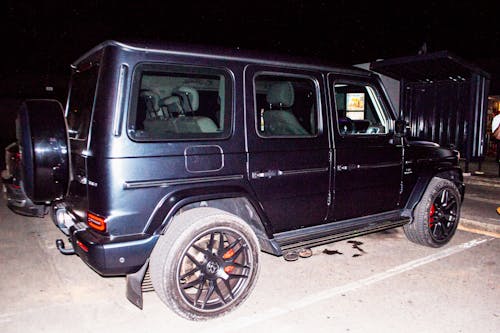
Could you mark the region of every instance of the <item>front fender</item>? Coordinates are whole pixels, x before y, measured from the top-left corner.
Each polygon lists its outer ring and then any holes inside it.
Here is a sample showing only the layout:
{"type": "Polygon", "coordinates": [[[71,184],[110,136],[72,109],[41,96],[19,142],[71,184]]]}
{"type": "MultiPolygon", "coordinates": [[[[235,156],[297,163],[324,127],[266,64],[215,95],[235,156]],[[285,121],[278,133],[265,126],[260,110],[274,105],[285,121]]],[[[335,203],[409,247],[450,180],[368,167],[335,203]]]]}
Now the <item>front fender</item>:
{"type": "Polygon", "coordinates": [[[465,190],[465,186],[463,180],[462,170],[458,167],[440,167],[435,169],[433,173],[428,173],[422,174],[418,177],[416,182],[408,199],[404,208],[403,215],[412,218],[413,216],[413,211],[418,203],[419,203],[432,178],[437,177],[447,179],[453,182],[457,187],[461,195],[461,202],[463,202],[465,190]]]}

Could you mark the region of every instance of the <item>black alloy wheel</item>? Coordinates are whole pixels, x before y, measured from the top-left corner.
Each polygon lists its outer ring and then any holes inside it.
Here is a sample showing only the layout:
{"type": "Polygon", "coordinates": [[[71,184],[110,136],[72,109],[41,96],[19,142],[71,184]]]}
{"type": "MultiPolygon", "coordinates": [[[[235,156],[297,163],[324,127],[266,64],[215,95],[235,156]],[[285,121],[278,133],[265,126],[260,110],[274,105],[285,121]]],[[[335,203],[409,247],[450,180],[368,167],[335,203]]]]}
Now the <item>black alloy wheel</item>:
{"type": "Polygon", "coordinates": [[[179,263],[177,271],[177,286],[185,302],[197,310],[210,311],[223,308],[231,304],[248,285],[253,260],[252,255],[245,237],[234,230],[221,228],[208,231],[188,245],[179,263]]]}
{"type": "Polygon", "coordinates": [[[445,188],[438,193],[433,202],[429,210],[429,223],[430,235],[435,241],[440,242],[447,240],[454,231],[457,222],[458,206],[458,200],[453,192],[445,188]]]}

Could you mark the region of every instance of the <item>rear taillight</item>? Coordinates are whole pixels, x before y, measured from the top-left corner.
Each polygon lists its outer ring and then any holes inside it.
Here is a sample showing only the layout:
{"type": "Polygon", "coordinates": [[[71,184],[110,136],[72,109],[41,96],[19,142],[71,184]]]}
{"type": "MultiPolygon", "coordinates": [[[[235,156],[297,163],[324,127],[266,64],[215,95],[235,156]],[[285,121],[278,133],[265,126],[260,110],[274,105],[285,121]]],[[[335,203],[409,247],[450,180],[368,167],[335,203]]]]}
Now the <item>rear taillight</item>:
{"type": "Polygon", "coordinates": [[[87,246],[80,241],[78,239],[76,242],[79,247],[85,252],[88,252],[89,250],[87,246]]]}
{"type": "Polygon", "coordinates": [[[87,223],[89,227],[97,231],[104,232],[105,232],[107,228],[105,218],[97,215],[90,212],[87,212],[87,223]]]}

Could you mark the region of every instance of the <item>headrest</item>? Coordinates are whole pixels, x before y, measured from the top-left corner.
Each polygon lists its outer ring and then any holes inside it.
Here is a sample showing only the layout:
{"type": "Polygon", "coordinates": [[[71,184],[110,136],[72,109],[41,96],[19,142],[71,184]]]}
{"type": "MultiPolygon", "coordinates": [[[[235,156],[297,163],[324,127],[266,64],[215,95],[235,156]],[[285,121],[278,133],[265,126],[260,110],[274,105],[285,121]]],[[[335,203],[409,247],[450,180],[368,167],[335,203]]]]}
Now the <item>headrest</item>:
{"type": "Polygon", "coordinates": [[[160,100],[159,104],[161,105],[159,106],[166,106],[169,113],[178,113],[180,114],[184,112],[181,105],[181,101],[179,96],[170,96],[160,100]]]}
{"type": "Polygon", "coordinates": [[[184,86],[183,86],[176,88],[172,93],[173,95],[177,95],[181,98],[182,104],[182,106],[185,112],[197,111],[199,106],[199,95],[196,89],[190,87],[184,86]]]}
{"type": "Polygon", "coordinates": [[[144,90],[140,91],[140,97],[143,98],[143,101],[151,103],[153,105],[147,105],[149,106],[156,107],[158,102],[158,98],[156,94],[149,90],[144,90]]]}
{"type": "Polygon", "coordinates": [[[293,85],[289,82],[280,82],[272,85],[269,89],[266,97],[266,101],[270,104],[278,104],[283,107],[289,107],[293,106],[294,102],[294,90],[293,85]]]}

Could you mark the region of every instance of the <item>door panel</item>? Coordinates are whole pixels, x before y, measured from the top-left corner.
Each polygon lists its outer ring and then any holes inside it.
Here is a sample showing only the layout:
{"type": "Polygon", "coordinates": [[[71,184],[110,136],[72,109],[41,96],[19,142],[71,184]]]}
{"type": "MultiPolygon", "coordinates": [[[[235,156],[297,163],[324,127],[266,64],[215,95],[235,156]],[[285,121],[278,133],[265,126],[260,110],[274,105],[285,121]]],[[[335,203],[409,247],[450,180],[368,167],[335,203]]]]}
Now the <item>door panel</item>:
{"type": "Polygon", "coordinates": [[[401,174],[401,150],[388,142],[387,138],[378,138],[378,140],[370,140],[370,138],[356,138],[356,140],[344,140],[337,145],[336,154],[335,187],[334,203],[335,219],[340,220],[375,214],[396,209],[398,205],[401,174]]]}
{"type": "Polygon", "coordinates": [[[401,184],[402,164],[402,148],[392,143],[393,134],[393,115],[377,81],[368,78],[364,79],[345,77],[335,77],[330,74],[329,81],[330,91],[333,95],[331,100],[334,108],[333,127],[335,141],[334,202],[330,215],[336,220],[342,220],[380,213],[398,209],[401,184]]]}
{"type": "Polygon", "coordinates": [[[325,104],[318,91],[323,88],[321,74],[271,67],[249,66],[245,72],[245,85],[248,155],[248,179],[276,233],[323,223],[327,214],[327,204],[330,185],[330,168],[328,135],[327,128],[323,126],[325,104]]]}

